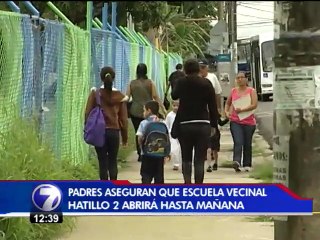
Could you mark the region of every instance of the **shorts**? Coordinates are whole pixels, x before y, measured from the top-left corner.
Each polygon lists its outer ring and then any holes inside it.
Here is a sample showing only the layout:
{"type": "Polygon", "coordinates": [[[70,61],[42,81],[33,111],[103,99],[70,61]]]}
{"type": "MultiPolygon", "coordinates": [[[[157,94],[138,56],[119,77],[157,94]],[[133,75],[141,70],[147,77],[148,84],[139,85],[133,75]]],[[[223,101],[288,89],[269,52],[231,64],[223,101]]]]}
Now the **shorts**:
{"type": "Polygon", "coordinates": [[[221,134],[219,130],[217,130],[216,134],[214,136],[210,137],[209,141],[209,145],[208,147],[212,149],[210,150],[214,150],[219,152],[220,150],[220,142],[221,134]]]}

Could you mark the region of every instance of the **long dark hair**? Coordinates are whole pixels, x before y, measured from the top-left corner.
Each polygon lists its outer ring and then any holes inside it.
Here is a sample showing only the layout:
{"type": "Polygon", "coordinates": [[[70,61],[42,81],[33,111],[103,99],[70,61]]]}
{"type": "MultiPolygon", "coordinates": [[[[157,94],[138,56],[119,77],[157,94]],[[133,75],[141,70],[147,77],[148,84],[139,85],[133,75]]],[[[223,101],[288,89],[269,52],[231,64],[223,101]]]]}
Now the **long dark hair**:
{"type": "Polygon", "coordinates": [[[200,66],[197,60],[195,59],[190,59],[186,61],[185,60],[184,66],[183,68],[186,74],[188,75],[192,75],[199,74],[200,70],[200,66]]]}
{"type": "Polygon", "coordinates": [[[115,78],[115,73],[112,67],[104,67],[101,69],[100,76],[101,80],[104,84],[104,89],[109,92],[113,91],[112,90],[113,84],[113,82],[115,78]]]}
{"type": "Polygon", "coordinates": [[[136,74],[136,78],[139,79],[148,79],[147,72],[147,65],[143,63],[141,63],[137,65],[136,74]]]}

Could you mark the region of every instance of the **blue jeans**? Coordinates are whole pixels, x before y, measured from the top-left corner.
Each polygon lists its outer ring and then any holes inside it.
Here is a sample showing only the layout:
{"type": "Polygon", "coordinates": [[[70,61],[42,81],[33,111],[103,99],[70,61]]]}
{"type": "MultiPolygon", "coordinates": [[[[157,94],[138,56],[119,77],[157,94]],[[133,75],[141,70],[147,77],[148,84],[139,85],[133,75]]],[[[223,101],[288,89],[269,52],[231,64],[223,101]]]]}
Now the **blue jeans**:
{"type": "Polygon", "coordinates": [[[255,125],[245,125],[236,123],[231,121],[230,124],[230,128],[234,144],[233,151],[233,161],[237,161],[240,165],[241,167],[241,163],[242,153],[243,155],[243,167],[251,167],[252,165],[252,140],[256,127],[255,125]]]}

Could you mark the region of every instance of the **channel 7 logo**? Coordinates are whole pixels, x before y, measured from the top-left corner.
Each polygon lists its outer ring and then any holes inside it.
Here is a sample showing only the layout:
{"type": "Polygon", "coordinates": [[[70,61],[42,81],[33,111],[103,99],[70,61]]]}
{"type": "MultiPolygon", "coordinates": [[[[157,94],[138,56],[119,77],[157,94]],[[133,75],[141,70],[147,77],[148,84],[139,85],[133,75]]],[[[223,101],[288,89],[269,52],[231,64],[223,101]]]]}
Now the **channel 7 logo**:
{"type": "Polygon", "coordinates": [[[34,207],[35,207],[39,210],[45,212],[50,212],[56,210],[60,205],[62,199],[62,195],[61,190],[57,187],[53,185],[49,184],[41,184],[34,189],[32,193],[32,200],[34,207]]]}

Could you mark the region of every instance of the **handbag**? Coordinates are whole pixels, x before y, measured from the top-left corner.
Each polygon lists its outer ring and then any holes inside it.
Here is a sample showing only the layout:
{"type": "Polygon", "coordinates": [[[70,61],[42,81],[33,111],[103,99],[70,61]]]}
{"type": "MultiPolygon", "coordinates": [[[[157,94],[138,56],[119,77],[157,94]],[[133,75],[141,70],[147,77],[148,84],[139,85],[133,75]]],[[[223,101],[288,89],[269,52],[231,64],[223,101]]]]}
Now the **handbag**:
{"type": "Polygon", "coordinates": [[[105,133],[106,125],[104,116],[103,111],[101,107],[100,93],[99,90],[96,90],[95,94],[97,106],[93,108],[90,112],[84,128],[84,141],[88,144],[97,147],[103,147],[105,143],[105,133]]]}
{"type": "Polygon", "coordinates": [[[165,96],[164,99],[163,104],[166,110],[169,110],[170,104],[169,99],[168,101],[167,96],[165,96]]]}
{"type": "Polygon", "coordinates": [[[177,117],[176,117],[172,125],[171,132],[171,136],[173,139],[177,139],[179,137],[180,133],[180,123],[177,119],[177,117]]]}

